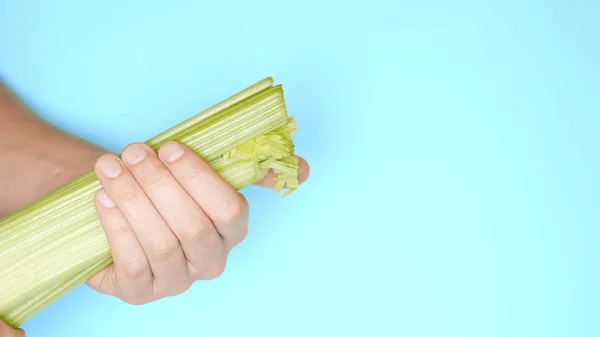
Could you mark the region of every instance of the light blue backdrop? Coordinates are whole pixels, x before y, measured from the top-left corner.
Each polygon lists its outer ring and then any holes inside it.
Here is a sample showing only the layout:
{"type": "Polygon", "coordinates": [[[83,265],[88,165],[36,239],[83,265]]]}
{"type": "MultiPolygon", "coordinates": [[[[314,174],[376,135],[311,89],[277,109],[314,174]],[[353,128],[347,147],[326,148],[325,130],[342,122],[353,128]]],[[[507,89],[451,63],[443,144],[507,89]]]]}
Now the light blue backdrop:
{"type": "Polygon", "coordinates": [[[46,120],[115,152],[132,141],[145,140],[264,77],[271,76],[284,85],[290,113],[296,116],[301,130],[296,137],[298,151],[312,163],[312,179],[289,199],[279,200],[270,190],[247,189],[252,211],[251,235],[233,254],[224,277],[216,281],[197,284],[184,295],[138,308],[80,287],[25,324],[30,337],[183,336],[344,336],[505,337],[598,336],[600,332],[600,177],[600,19],[600,3],[596,1],[340,1],[150,1],[0,0],[0,73],[46,120]]]}

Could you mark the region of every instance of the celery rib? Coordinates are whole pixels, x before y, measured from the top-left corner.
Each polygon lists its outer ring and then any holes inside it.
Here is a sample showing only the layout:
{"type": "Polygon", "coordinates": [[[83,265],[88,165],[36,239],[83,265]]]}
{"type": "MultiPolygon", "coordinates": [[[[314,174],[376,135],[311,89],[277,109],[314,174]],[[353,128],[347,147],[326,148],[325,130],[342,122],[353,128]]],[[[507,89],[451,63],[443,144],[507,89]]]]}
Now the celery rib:
{"type": "MultiPolygon", "coordinates": [[[[0,318],[16,328],[44,308],[112,263],[110,251],[93,203],[94,196],[101,186],[94,172],[89,172],[57,190],[0,220],[0,318]]],[[[174,140],[183,143],[206,160],[216,172],[235,188],[240,190],[264,178],[271,169],[280,174],[274,179],[277,193],[288,188],[284,196],[298,187],[298,159],[293,153],[292,133],[296,130],[294,119],[288,116],[282,86],[273,86],[273,79],[269,77],[253,85],[183,122],[150,139],[145,143],[156,150],[167,141],[174,140]]]]}

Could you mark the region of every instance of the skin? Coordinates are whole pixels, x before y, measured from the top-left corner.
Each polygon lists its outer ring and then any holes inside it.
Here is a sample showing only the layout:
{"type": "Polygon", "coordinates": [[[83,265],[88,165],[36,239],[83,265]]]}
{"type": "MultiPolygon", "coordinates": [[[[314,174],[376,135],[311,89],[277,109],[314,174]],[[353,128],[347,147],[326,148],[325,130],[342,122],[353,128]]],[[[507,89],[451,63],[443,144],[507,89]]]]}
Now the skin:
{"type": "Polygon", "coordinates": [[[26,335],[24,330],[20,329],[15,329],[5,323],[1,321],[0,322],[0,337],[25,337],[26,335]]]}
{"type": "MultiPolygon", "coordinates": [[[[95,196],[95,205],[113,255],[114,263],[89,280],[87,284],[98,292],[116,297],[128,303],[138,305],[183,293],[196,281],[216,279],[225,270],[228,253],[246,237],[248,230],[248,203],[244,196],[231,187],[198,156],[188,148],[176,142],[166,143],[156,152],[141,143],[133,143],[127,146],[119,157],[51,126],[38,118],[5,86],[0,86],[0,188],[0,217],[7,215],[87,172],[94,170],[103,187],[95,196]]],[[[0,337],[24,336],[24,331],[13,329],[0,322],[0,337]]],[[[301,171],[300,184],[308,178],[309,166],[301,157],[300,164],[301,171]]],[[[272,172],[257,185],[269,188],[273,187],[272,172]]]]}

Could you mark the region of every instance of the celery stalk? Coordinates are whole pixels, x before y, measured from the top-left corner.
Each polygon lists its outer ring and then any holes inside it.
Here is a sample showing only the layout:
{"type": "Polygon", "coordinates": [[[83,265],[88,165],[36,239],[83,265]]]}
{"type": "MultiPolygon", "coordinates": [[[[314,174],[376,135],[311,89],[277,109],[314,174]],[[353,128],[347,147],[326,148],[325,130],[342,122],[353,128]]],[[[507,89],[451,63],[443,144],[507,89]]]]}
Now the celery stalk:
{"type": "MultiPolygon", "coordinates": [[[[94,172],[89,172],[11,215],[0,220],[0,318],[15,328],[113,262],[109,248],[94,207],[93,198],[101,186],[94,172]]],[[[169,140],[179,141],[189,147],[204,159],[229,183],[238,190],[253,184],[264,178],[271,168],[278,173],[275,185],[278,193],[285,188],[289,189],[284,196],[298,187],[298,158],[293,155],[294,145],[291,136],[296,129],[294,119],[288,116],[282,87],[273,85],[273,78],[266,78],[145,142],[155,150],[169,140]]]]}

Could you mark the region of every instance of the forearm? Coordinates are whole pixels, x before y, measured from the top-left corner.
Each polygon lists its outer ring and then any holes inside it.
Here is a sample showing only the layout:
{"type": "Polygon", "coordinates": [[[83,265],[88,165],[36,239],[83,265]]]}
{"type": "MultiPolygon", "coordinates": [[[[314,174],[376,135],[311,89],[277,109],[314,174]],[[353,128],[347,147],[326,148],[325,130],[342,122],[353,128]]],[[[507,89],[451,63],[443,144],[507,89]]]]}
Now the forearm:
{"type": "Polygon", "coordinates": [[[7,88],[0,83],[0,218],[9,214],[23,207],[29,203],[58,188],[77,177],[93,169],[94,162],[105,151],[73,136],[59,130],[49,125],[38,118],[25,107],[7,88]]]}

